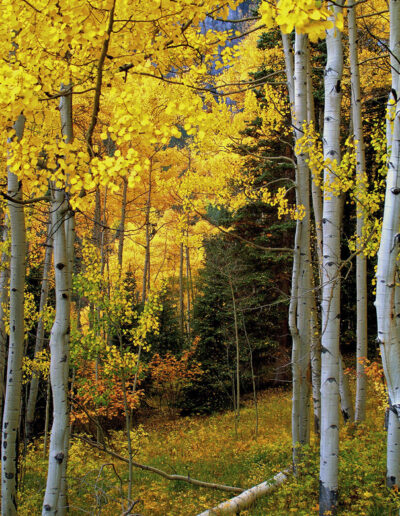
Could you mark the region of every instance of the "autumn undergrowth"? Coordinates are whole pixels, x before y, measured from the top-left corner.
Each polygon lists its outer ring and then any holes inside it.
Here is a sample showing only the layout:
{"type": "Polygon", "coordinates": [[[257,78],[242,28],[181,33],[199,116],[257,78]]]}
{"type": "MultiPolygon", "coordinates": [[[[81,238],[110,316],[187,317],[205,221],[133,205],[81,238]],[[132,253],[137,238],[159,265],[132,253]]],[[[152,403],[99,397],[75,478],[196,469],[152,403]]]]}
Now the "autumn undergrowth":
{"type": "MultiPolygon", "coordinates": [[[[162,469],[170,474],[175,473],[206,481],[248,488],[269,478],[289,465],[291,460],[290,411],[290,393],[280,390],[268,390],[261,395],[259,401],[259,432],[255,436],[255,412],[250,400],[241,410],[238,436],[235,435],[234,412],[204,416],[179,418],[151,417],[132,432],[136,452],[135,461],[162,469]]],[[[374,516],[395,514],[399,506],[398,494],[385,488],[385,432],[383,428],[383,412],[378,399],[371,397],[369,406],[367,423],[357,426],[342,426],[341,434],[340,491],[340,515],[374,516]]],[[[75,438],[70,451],[69,466],[69,490],[70,514],[119,515],[126,509],[127,465],[75,438]]],[[[193,516],[233,496],[228,493],[198,487],[182,482],[166,480],[152,473],[135,469],[133,491],[134,500],[139,500],[134,510],[144,516],[193,516]]],[[[261,500],[249,510],[242,513],[255,516],[296,514],[305,515],[318,514],[318,475],[319,461],[317,440],[312,436],[311,445],[304,450],[297,476],[292,476],[284,485],[261,500]]],[[[39,514],[44,490],[47,459],[43,459],[43,442],[38,441],[29,447],[23,464],[19,494],[19,515],[39,514]]],[[[112,432],[109,447],[116,453],[127,457],[127,450],[122,432],[112,432]]]]}

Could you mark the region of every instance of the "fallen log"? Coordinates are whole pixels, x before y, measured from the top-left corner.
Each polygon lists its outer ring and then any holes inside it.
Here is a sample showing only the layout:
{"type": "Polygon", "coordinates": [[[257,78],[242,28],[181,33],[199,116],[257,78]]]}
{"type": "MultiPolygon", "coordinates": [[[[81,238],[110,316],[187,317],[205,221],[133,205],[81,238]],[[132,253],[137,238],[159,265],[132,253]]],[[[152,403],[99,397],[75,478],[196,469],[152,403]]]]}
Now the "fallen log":
{"type": "MultiPolygon", "coordinates": [[[[230,486],[207,482],[195,479],[189,476],[174,474],[169,474],[164,471],[157,468],[139,463],[135,461],[132,461],[133,466],[140,469],[154,473],[169,480],[182,481],[201,487],[235,493],[242,493],[246,491],[243,488],[230,486]]],[[[75,435],[78,438],[89,445],[98,449],[119,460],[129,464],[129,460],[126,458],[106,448],[102,445],[83,436],[75,435]]]]}
{"type": "Polygon", "coordinates": [[[244,491],[239,495],[229,500],[223,502],[211,509],[207,510],[196,516],[217,516],[233,514],[238,514],[249,507],[258,499],[275,489],[287,480],[289,474],[290,474],[293,469],[290,468],[278,473],[273,478],[244,491]]]}

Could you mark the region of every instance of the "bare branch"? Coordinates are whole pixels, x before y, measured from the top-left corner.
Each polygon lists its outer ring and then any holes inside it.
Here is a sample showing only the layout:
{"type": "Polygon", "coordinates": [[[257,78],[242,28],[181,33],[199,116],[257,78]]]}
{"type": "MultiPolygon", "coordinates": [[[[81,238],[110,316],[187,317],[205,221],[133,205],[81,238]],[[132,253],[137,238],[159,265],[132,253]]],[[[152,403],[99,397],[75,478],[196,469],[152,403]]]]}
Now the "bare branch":
{"type": "MultiPolygon", "coordinates": [[[[241,493],[246,491],[242,488],[201,481],[190,477],[190,476],[179,475],[173,474],[171,475],[157,468],[132,461],[133,466],[143,470],[152,472],[169,480],[183,481],[197,486],[230,492],[241,493]]],[[[76,435],[76,437],[90,445],[124,462],[128,463],[129,461],[124,457],[85,437],[84,436],[76,435]]]]}

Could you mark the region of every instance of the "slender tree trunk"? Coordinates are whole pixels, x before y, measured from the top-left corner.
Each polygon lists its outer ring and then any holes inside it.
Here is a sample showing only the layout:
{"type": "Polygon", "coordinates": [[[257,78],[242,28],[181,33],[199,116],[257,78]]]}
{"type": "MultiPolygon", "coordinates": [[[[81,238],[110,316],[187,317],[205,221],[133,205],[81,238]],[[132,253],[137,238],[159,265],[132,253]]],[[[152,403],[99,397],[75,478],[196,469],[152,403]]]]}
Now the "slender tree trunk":
{"type": "Polygon", "coordinates": [[[236,394],[235,417],[235,431],[237,436],[238,427],[239,423],[240,415],[240,355],[239,338],[238,327],[237,310],[235,296],[232,282],[230,277],[228,278],[231,294],[233,311],[234,321],[235,342],[236,356],[236,387],[236,394]]]}
{"type": "MultiPolygon", "coordinates": [[[[60,495],[58,501],[58,507],[57,516],[64,516],[68,511],[68,492],[67,471],[70,437],[71,432],[69,414],[70,410],[68,405],[68,413],[67,428],[65,434],[65,440],[64,444],[65,452],[65,457],[62,465],[61,482],[60,495]]],[[[70,303],[72,300],[72,278],[74,262],[75,220],[73,211],[69,210],[67,217],[64,223],[65,227],[67,260],[68,268],[68,293],[70,297],[70,303]]],[[[68,389],[69,375],[69,361],[70,339],[69,330],[65,336],[65,344],[67,355],[67,362],[68,366],[65,367],[64,372],[65,377],[64,380],[68,389]]]]}
{"type": "MultiPolygon", "coordinates": [[[[50,366],[50,378],[52,390],[53,406],[53,420],[50,443],[47,482],[42,514],[46,515],[65,514],[67,507],[67,493],[66,472],[69,443],[69,410],[68,395],[70,312],[73,254],[73,234],[74,228],[73,215],[68,206],[65,190],[53,188],[51,208],[52,218],[52,232],[54,240],[54,260],[55,282],[56,312],[50,338],[51,361],[50,366]]],[[[71,143],[73,139],[72,118],[72,92],[60,98],[61,131],[66,143],[71,143]]],[[[70,88],[62,85],[61,89],[70,88]]]]}
{"type": "MultiPolygon", "coordinates": [[[[9,323],[10,329],[7,374],[2,431],[2,471],[1,508],[3,516],[13,516],[17,514],[16,488],[17,474],[17,435],[19,423],[21,402],[21,374],[24,345],[24,296],[26,240],[24,210],[23,205],[9,200],[8,204],[10,217],[11,235],[10,284],[10,308],[9,323]]],[[[8,196],[18,201],[22,200],[22,185],[17,176],[9,170],[8,175],[8,196]]],[[[15,133],[18,140],[22,139],[25,123],[25,117],[20,114],[14,126],[15,133]]]]}
{"type": "Polygon", "coordinates": [[[259,420],[258,409],[258,405],[256,385],[256,379],[254,371],[253,356],[253,352],[248,336],[244,317],[242,317],[243,326],[246,342],[248,346],[249,352],[249,358],[251,370],[252,383],[253,395],[254,404],[256,420],[255,431],[255,436],[257,440],[258,434],[258,424],[259,420]]]}
{"type": "MultiPolygon", "coordinates": [[[[360,422],[365,420],[367,388],[367,380],[364,361],[367,357],[367,259],[362,251],[357,254],[356,261],[356,277],[357,327],[356,334],[357,338],[356,369],[357,373],[356,386],[355,420],[360,422]]],[[[356,14],[356,5],[354,1],[348,8],[348,21],[352,101],[352,111],[354,138],[356,145],[356,168],[357,198],[362,197],[365,193],[366,176],[365,149],[362,121],[359,65],[358,58],[358,44],[356,14]]],[[[357,238],[358,246],[362,246],[363,230],[365,222],[364,212],[361,200],[357,199],[357,238]]]]}
{"type": "MultiPolygon", "coordinates": [[[[337,508],[338,484],[339,428],[339,344],[340,322],[340,212],[340,197],[329,192],[324,194],[323,211],[323,263],[321,348],[322,352],[321,369],[321,434],[320,457],[320,496],[319,500],[320,514],[324,515],[329,511],[335,515],[337,508]]],[[[324,144],[324,159],[340,165],[340,130],[341,84],[343,64],[341,33],[337,28],[327,30],[327,62],[325,70],[325,103],[323,140],[324,144]]],[[[324,185],[328,190],[334,179],[334,173],[330,167],[324,170],[324,185]]],[[[334,6],[336,12],[342,8],[334,6]]]]}
{"type": "MultiPolygon", "coordinates": [[[[5,394],[5,389],[4,376],[7,352],[7,344],[8,336],[6,330],[6,308],[8,307],[9,297],[9,293],[10,261],[9,251],[2,252],[1,261],[0,282],[0,418],[2,418],[3,410],[3,405],[5,394]]],[[[9,229],[9,224],[8,215],[4,214],[2,237],[3,244],[5,245],[8,239],[9,229]]]]}
{"type": "Polygon", "coordinates": [[[312,300],[312,304],[310,321],[311,329],[311,365],[312,387],[313,408],[314,418],[314,431],[318,436],[320,433],[321,405],[320,391],[321,383],[321,342],[320,331],[315,295],[315,291],[313,291],[312,300]]]}
{"type": "MultiPolygon", "coordinates": [[[[309,317],[311,309],[310,228],[309,179],[309,171],[306,161],[306,157],[303,153],[297,152],[296,183],[296,203],[304,207],[304,217],[296,222],[296,231],[294,261],[292,284],[292,300],[290,310],[290,328],[293,342],[292,363],[293,387],[292,426],[293,457],[295,465],[298,459],[298,445],[306,444],[309,440],[310,420],[309,422],[310,386],[310,322],[309,317]]],[[[303,126],[307,121],[307,36],[296,33],[295,40],[293,125],[295,129],[295,140],[298,141],[303,135],[303,126]]],[[[291,60],[287,57],[287,62],[291,60]]]]}
{"type": "MultiPolygon", "coordinates": [[[[400,419],[400,326],[397,321],[400,315],[398,299],[399,295],[397,261],[399,253],[400,201],[400,107],[397,101],[400,86],[399,82],[400,36],[400,1],[390,0],[390,55],[392,75],[392,84],[391,97],[389,101],[388,116],[393,122],[393,131],[389,122],[387,126],[388,147],[391,148],[389,157],[381,241],[378,256],[376,294],[376,299],[375,303],[377,312],[378,338],[391,406],[390,410],[400,419]]],[[[388,451],[387,458],[387,482],[390,486],[399,485],[398,454],[398,446],[392,446],[398,437],[398,429],[389,413],[388,451]]]]}
{"type": "Polygon", "coordinates": [[[50,441],[49,462],[46,490],[43,507],[43,515],[57,515],[58,502],[61,491],[61,482],[63,470],[63,463],[66,458],[66,450],[65,446],[69,415],[68,398],[68,386],[66,370],[68,366],[68,352],[66,344],[66,338],[69,331],[70,296],[68,285],[68,270],[66,240],[64,220],[68,211],[64,190],[55,190],[53,194],[52,210],[54,245],[55,291],[56,299],[56,314],[54,323],[51,331],[50,342],[51,357],[50,374],[53,398],[53,422],[50,441]]]}
{"type": "Polygon", "coordinates": [[[150,219],[152,188],[152,164],[151,162],[149,174],[148,189],[148,194],[145,209],[145,229],[146,233],[145,238],[146,238],[145,249],[145,256],[143,272],[142,291],[142,301],[144,302],[147,297],[147,287],[149,282],[150,266],[150,246],[151,238],[150,219]]]}
{"type": "MultiPolygon", "coordinates": [[[[48,294],[49,290],[49,281],[51,266],[51,262],[53,247],[53,243],[51,219],[51,214],[49,216],[47,236],[45,244],[45,253],[43,267],[43,274],[41,286],[41,293],[39,309],[40,316],[38,322],[36,334],[36,338],[34,355],[35,357],[42,351],[44,343],[44,326],[43,313],[47,305],[48,294]]],[[[36,373],[33,373],[30,383],[29,395],[26,412],[26,434],[29,441],[33,435],[33,426],[35,415],[36,403],[38,394],[40,375],[36,373]]]]}
{"type": "Polygon", "coordinates": [[[44,432],[43,453],[43,458],[45,458],[47,454],[48,431],[49,430],[50,408],[51,389],[50,388],[50,378],[48,378],[47,382],[46,397],[45,418],[44,432]]]}

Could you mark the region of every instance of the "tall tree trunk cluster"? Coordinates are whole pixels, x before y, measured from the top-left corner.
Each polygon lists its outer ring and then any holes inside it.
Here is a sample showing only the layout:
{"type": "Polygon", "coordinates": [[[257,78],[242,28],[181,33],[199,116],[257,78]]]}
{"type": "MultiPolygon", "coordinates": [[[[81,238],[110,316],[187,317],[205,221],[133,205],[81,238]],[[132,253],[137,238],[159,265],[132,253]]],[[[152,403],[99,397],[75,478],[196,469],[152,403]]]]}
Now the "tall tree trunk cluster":
{"type": "MultiPolygon", "coordinates": [[[[336,513],[338,492],[339,426],[339,400],[345,421],[362,422],[366,416],[366,378],[364,361],[367,357],[367,264],[363,249],[365,214],[363,203],[366,193],[365,147],[362,120],[356,3],[348,4],[349,55],[351,78],[351,108],[352,130],[356,156],[356,188],[355,192],[357,219],[356,285],[357,371],[355,408],[353,407],[339,347],[340,323],[341,232],[343,208],[343,196],[340,191],[335,191],[336,172],[341,160],[341,108],[343,61],[342,36],[336,26],[326,31],[326,64],[324,78],[323,152],[325,166],[322,189],[312,180],[310,184],[307,157],[296,152],[296,202],[305,208],[306,216],[297,222],[293,256],[292,291],[289,312],[289,321],[293,344],[292,360],[293,386],[292,429],[295,467],[303,444],[308,442],[308,381],[307,368],[311,367],[315,430],[320,433],[320,515],[336,513]],[[315,276],[311,271],[310,240],[310,196],[315,227],[318,272],[315,276]],[[321,322],[317,317],[317,291],[320,295],[321,322]],[[320,285],[313,286],[317,277],[320,285]]],[[[392,77],[392,88],[388,106],[388,171],[382,234],[378,258],[376,300],[378,335],[389,394],[387,482],[389,486],[398,485],[400,456],[398,451],[400,406],[399,278],[396,263],[399,252],[400,204],[400,147],[400,111],[397,100],[399,88],[400,56],[400,2],[392,0],[390,4],[390,46],[392,77]]],[[[305,124],[314,121],[314,115],[306,35],[296,33],[293,53],[288,35],[282,34],[295,144],[302,137],[305,124]]],[[[331,3],[336,16],[342,10],[341,3],[331,3]]]]}

